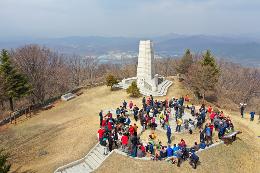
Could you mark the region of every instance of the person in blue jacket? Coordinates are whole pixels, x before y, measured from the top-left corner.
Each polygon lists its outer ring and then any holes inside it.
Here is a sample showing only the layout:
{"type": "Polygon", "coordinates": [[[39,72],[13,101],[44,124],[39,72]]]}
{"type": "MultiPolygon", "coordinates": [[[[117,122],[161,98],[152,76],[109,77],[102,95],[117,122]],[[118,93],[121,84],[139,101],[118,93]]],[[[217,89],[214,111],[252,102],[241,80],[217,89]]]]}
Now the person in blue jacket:
{"type": "Polygon", "coordinates": [[[172,143],[171,142],[171,133],[172,135],[171,130],[171,128],[168,124],[167,128],[167,132],[166,133],[168,141],[168,144],[172,143]]]}
{"type": "Polygon", "coordinates": [[[253,112],[250,112],[250,121],[254,121],[255,112],[251,111],[253,112]]]}
{"type": "Polygon", "coordinates": [[[177,152],[179,149],[179,147],[175,144],[174,143],[173,150],[173,155],[176,156],[177,156],[177,152]]]}
{"type": "Polygon", "coordinates": [[[173,155],[173,150],[169,144],[167,150],[166,148],[167,156],[168,157],[172,157],[173,155]]]}
{"type": "Polygon", "coordinates": [[[201,142],[199,146],[200,146],[201,149],[205,149],[206,147],[206,145],[204,141],[202,142],[201,142]]]}

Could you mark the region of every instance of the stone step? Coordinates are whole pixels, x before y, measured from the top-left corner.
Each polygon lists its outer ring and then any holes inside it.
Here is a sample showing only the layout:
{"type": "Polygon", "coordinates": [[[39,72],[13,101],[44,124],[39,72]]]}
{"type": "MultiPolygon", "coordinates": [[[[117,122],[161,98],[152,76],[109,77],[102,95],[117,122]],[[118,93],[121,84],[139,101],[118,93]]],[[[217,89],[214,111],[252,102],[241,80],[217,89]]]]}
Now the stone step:
{"type": "Polygon", "coordinates": [[[103,161],[103,159],[99,158],[93,151],[90,156],[90,158],[91,156],[93,160],[96,161],[96,162],[98,165],[102,163],[103,161]]]}
{"type": "Polygon", "coordinates": [[[95,149],[93,152],[99,159],[103,161],[103,159],[104,161],[106,157],[105,156],[102,152],[102,154],[97,150],[95,149]]]}
{"type": "Polygon", "coordinates": [[[167,93],[168,88],[172,85],[173,82],[171,81],[165,80],[167,81],[165,81],[161,84],[160,84],[158,88],[159,88],[161,89],[157,92],[154,92],[149,90],[143,89],[140,90],[141,94],[148,96],[150,95],[157,96],[165,96],[167,93]]]}
{"type": "MultiPolygon", "coordinates": [[[[99,151],[99,153],[103,155],[104,151],[103,147],[99,144],[95,149],[95,150],[99,151]]],[[[111,113],[114,114],[115,114],[115,111],[114,110],[110,110],[111,113]]]]}
{"type": "Polygon", "coordinates": [[[82,163],[77,166],[79,166],[81,170],[83,170],[84,173],[87,173],[92,171],[94,169],[90,169],[92,168],[85,162],[82,163]]]}
{"type": "Polygon", "coordinates": [[[85,160],[86,164],[87,162],[88,164],[92,169],[96,169],[99,165],[99,163],[98,163],[93,159],[91,155],[89,155],[85,160]]]}

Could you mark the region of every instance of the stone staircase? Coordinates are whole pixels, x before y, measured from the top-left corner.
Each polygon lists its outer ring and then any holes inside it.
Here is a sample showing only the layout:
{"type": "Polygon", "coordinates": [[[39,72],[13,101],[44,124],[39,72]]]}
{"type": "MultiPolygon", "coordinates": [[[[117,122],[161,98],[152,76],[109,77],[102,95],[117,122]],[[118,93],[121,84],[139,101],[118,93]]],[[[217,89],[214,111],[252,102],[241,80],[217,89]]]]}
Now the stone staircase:
{"type": "Polygon", "coordinates": [[[87,155],[83,158],[68,164],[61,167],[57,169],[54,173],[88,173],[93,171],[98,168],[111,153],[107,154],[109,155],[104,155],[103,153],[104,151],[102,146],[99,143],[95,145],[87,155]]]}
{"type": "Polygon", "coordinates": [[[155,92],[147,89],[140,89],[141,94],[145,95],[146,96],[151,96],[149,95],[158,96],[165,96],[167,93],[168,88],[172,85],[173,82],[168,80],[166,80],[159,85],[158,86],[158,91],[155,92]]]}

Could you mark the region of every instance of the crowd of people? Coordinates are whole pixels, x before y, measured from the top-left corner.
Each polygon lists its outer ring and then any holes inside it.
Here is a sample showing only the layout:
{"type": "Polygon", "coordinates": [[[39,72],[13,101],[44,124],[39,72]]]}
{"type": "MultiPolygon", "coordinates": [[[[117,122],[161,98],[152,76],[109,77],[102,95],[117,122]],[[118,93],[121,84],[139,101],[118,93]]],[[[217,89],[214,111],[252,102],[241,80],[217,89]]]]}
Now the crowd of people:
{"type": "Polygon", "coordinates": [[[194,105],[184,105],[185,102],[189,103],[190,100],[186,97],[167,99],[160,101],[154,99],[152,96],[142,99],[142,107],[140,108],[131,101],[128,103],[124,100],[121,106],[118,107],[114,112],[110,111],[106,114],[101,110],[99,114],[100,120],[100,128],[98,131],[98,136],[100,144],[104,147],[104,154],[106,155],[114,149],[119,149],[124,152],[133,157],[149,157],[153,160],[166,160],[180,167],[182,161],[189,159],[191,164],[195,169],[200,159],[196,154],[197,150],[204,149],[213,143],[213,130],[217,131],[220,139],[227,133],[235,129],[229,116],[225,116],[223,112],[215,111],[210,105],[207,109],[204,104],[197,110],[194,105]],[[186,129],[191,135],[194,130],[190,127],[198,128],[200,132],[200,142],[194,142],[194,146],[188,147],[184,139],[172,145],[172,129],[169,121],[176,121],[176,133],[186,129]],[[158,125],[165,129],[168,142],[165,146],[157,138],[155,131],[158,125]],[[148,142],[141,141],[139,135],[143,132],[148,129],[151,129],[148,142]],[[190,119],[183,121],[183,116],[186,108],[189,111],[194,120],[190,119]],[[140,122],[141,128],[140,132],[138,135],[138,125],[140,122]]]}

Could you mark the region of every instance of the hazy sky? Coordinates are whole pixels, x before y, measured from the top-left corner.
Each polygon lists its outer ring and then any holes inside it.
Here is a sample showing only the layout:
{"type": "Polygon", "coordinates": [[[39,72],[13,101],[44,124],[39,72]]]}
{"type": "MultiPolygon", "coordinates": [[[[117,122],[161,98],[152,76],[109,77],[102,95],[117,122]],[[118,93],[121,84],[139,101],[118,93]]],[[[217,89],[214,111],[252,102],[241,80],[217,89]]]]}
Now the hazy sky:
{"type": "Polygon", "coordinates": [[[17,36],[22,37],[48,37],[81,36],[98,35],[107,36],[140,36],[161,35],[169,33],[196,34],[210,34],[214,35],[229,34],[260,33],[260,0],[0,0],[0,39],[17,36]]]}

